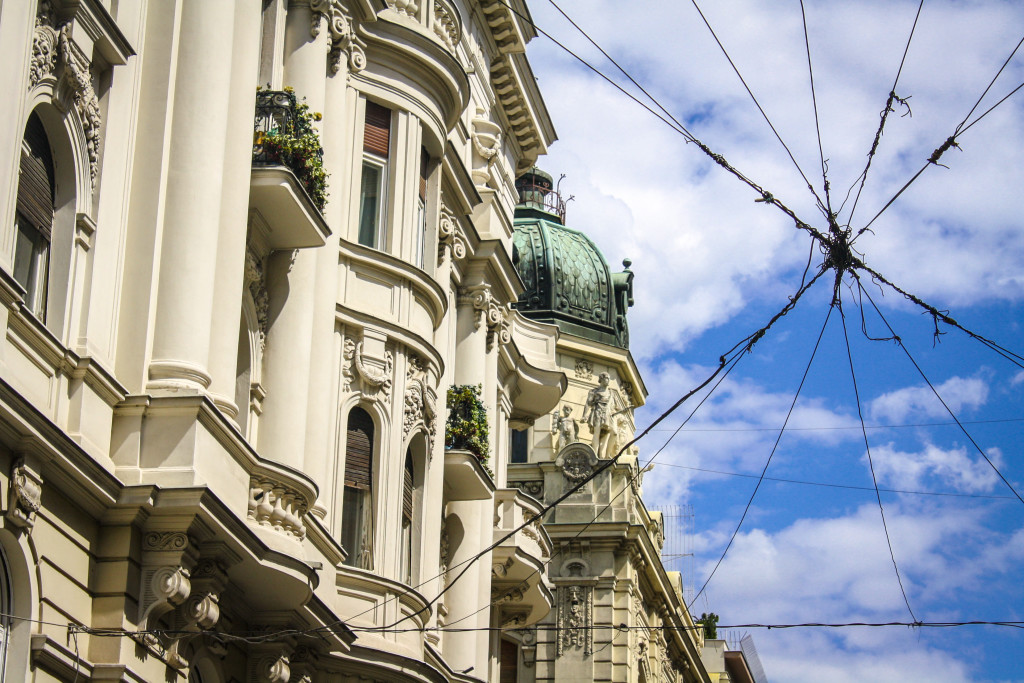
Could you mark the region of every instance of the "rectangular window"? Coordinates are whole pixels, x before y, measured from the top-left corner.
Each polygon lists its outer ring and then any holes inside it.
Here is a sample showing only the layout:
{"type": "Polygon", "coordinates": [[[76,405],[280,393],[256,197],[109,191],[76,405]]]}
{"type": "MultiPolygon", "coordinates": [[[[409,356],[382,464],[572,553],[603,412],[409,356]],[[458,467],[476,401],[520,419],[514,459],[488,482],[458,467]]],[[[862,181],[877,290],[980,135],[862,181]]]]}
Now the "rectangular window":
{"type": "Polygon", "coordinates": [[[388,183],[388,164],[390,152],[390,139],[391,111],[375,103],[367,101],[366,106],[364,129],[364,156],[362,174],[358,242],[365,246],[380,249],[385,245],[384,232],[387,218],[386,205],[386,190],[388,183]]]}
{"type": "Polygon", "coordinates": [[[510,463],[528,463],[528,430],[513,430],[511,432],[510,463]]]}
{"type": "Polygon", "coordinates": [[[419,189],[417,206],[414,260],[414,264],[421,269],[425,269],[426,237],[426,194],[428,174],[429,156],[426,150],[421,147],[419,189]]]}
{"type": "Polygon", "coordinates": [[[13,277],[25,290],[25,301],[31,312],[42,321],[45,321],[49,251],[49,239],[38,230],[22,214],[16,214],[16,240],[13,277]]]}

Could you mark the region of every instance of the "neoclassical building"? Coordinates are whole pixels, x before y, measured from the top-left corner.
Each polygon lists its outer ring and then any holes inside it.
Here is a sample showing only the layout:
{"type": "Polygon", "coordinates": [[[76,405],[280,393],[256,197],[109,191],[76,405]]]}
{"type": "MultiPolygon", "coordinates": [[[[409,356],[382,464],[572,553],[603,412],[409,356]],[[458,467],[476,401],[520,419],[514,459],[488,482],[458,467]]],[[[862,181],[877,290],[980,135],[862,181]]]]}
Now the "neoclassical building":
{"type": "Polygon", "coordinates": [[[357,681],[708,680],[676,578],[659,563],[661,520],[641,503],[635,453],[625,457],[573,499],[537,519],[552,495],[627,440],[645,389],[630,355],[625,323],[632,273],[611,273],[587,238],[562,226],[565,255],[606,279],[563,289],[569,307],[530,299],[551,271],[533,244],[558,232],[543,207],[516,217],[517,178],[542,178],[530,169],[556,136],[524,52],[534,32],[523,0],[0,0],[0,80],[7,94],[0,108],[0,401],[0,681],[353,682],[357,681]],[[598,625],[629,624],[622,637],[598,625]],[[590,514],[600,523],[577,534],[590,514]]]}

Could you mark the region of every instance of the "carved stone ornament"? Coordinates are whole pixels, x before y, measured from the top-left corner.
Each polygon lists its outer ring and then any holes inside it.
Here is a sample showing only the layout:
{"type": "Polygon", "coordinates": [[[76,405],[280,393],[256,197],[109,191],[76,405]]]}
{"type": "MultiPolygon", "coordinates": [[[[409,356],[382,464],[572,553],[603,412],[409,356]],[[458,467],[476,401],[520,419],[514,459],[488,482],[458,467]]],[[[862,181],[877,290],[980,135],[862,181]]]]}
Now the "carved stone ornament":
{"type": "Polygon", "coordinates": [[[447,517],[442,522],[440,538],[439,559],[439,565],[443,586],[447,586],[448,578],[447,574],[450,557],[450,547],[447,522],[447,517]]]}
{"type": "Polygon", "coordinates": [[[148,532],[143,539],[143,550],[148,551],[181,551],[186,549],[189,544],[188,536],[183,532],[148,532]]]}
{"type": "Polygon", "coordinates": [[[406,16],[413,19],[417,19],[419,8],[418,0],[387,0],[388,7],[401,15],[406,16]]]}
{"type": "Polygon", "coordinates": [[[255,680],[261,683],[288,683],[291,676],[290,660],[288,656],[282,655],[278,657],[268,657],[260,661],[256,668],[256,676],[255,680]]]}
{"type": "Polygon", "coordinates": [[[55,13],[49,0],[40,0],[35,21],[29,79],[29,88],[33,87],[46,77],[52,75],[56,70],[58,55],[58,25],[55,13]]]}
{"type": "Polygon", "coordinates": [[[429,457],[432,452],[432,444],[436,434],[436,401],[434,392],[427,382],[428,372],[422,360],[416,356],[410,356],[409,367],[407,374],[407,387],[404,398],[403,439],[407,439],[416,427],[421,426],[428,437],[427,452],[429,457]]]}
{"type": "Polygon", "coordinates": [[[575,376],[580,379],[589,380],[593,377],[593,363],[584,359],[577,359],[575,366],[575,376]]]}
{"type": "Polygon", "coordinates": [[[262,260],[251,247],[247,247],[245,255],[244,283],[252,297],[256,312],[259,331],[259,341],[261,350],[265,348],[269,309],[269,295],[266,283],[266,274],[262,260]]]}
{"type": "Polygon", "coordinates": [[[529,481],[511,481],[507,483],[510,488],[517,488],[534,497],[539,500],[543,500],[544,490],[544,480],[533,480],[529,481]]]}
{"type": "Polygon", "coordinates": [[[30,63],[29,88],[33,88],[48,78],[56,79],[53,96],[60,109],[66,109],[69,103],[73,105],[81,124],[86,144],[86,151],[90,166],[90,178],[94,188],[98,175],[98,166],[100,147],[100,131],[102,120],[98,98],[92,84],[91,61],[71,38],[71,21],[59,21],[50,0],[40,0],[36,16],[30,63]]]}
{"type": "Polygon", "coordinates": [[[589,445],[581,443],[576,443],[565,446],[556,459],[556,465],[561,468],[566,481],[567,488],[575,486],[589,477],[594,470],[598,462],[593,450],[589,445]]]}
{"type": "Polygon", "coordinates": [[[489,305],[492,303],[492,296],[490,290],[490,286],[486,284],[479,284],[467,287],[461,290],[457,301],[458,305],[472,306],[473,314],[474,329],[479,331],[484,322],[489,305]]]}
{"type": "Polygon", "coordinates": [[[359,390],[367,400],[379,400],[384,403],[390,403],[393,382],[392,378],[394,362],[392,351],[386,351],[383,359],[372,359],[378,362],[372,365],[362,353],[363,343],[350,338],[346,337],[343,343],[343,391],[359,390]]]}
{"type": "Polygon", "coordinates": [[[24,459],[18,459],[14,464],[10,473],[10,484],[6,519],[15,525],[30,532],[34,525],[37,513],[40,508],[41,502],[42,479],[26,465],[24,459]]]}
{"type": "Polygon", "coordinates": [[[521,651],[523,663],[526,668],[532,668],[536,660],[536,655],[537,637],[535,628],[524,628],[517,631],[521,639],[521,651]]]}
{"type": "Polygon", "coordinates": [[[592,586],[567,585],[558,587],[557,648],[557,656],[561,656],[570,650],[581,650],[584,657],[590,656],[593,652],[592,625],[593,599],[592,586]]]}
{"type": "Polygon", "coordinates": [[[347,57],[350,70],[358,72],[366,67],[365,43],[355,35],[353,21],[340,0],[309,0],[312,13],[311,35],[315,38],[319,36],[324,18],[330,34],[328,62],[332,75],[340,71],[342,56],[347,57]]]}
{"type": "Polygon", "coordinates": [[[454,51],[461,39],[462,30],[457,13],[445,0],[434,0],[433,31],[449,50],[454,51]]]}
{"type": "Polygon", "coordinates": [[[492,121],[487,111],[482,108],[477,108],[476,114],[472,120],[472,131],[471,138],[474,149],[472,175],[476,186],[493,186],[496,179],[492,166],[497,162],[502,145],[502,136],[501,127],[492,121]]]}
{"type": "Polygon", "coordinates": [[[446,254],[450,251],[453,260],[460,261],[466,257],[467,251],[465,234],[455,215],[442,201],[439,220],[438,265],[440,266],[444,261],[446,254]]]}

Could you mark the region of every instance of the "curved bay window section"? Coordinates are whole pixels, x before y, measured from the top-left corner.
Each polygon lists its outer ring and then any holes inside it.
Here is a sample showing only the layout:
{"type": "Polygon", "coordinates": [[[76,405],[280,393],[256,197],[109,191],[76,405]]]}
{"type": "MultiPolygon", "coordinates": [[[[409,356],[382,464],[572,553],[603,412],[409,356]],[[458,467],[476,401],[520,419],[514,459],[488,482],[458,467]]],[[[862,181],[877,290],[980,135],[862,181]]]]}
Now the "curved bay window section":
{"type": "Polygon", "coordinates": [[[348,417],[342,516],[341,543],[348,554],[345,565],[369,570],[373,570],[373,455],[375,430],[372,418],[365,410],[357,407],[352,409],[348,417]]]}
{"type": "Polygon", "coordinates": [[[362,174],[360,192],[359,224],[357,240],[359,244],[376,249],[382,249],[385,243],[385,233],[387,218],[387,200],[388,174],[391,140],[391,110],[367,100],[365,114],[362,174]]]}
{"type": "Polygon", "coordinates": [[[54,218],[54,165],[48,138],[41,120],[34,112],[29,118],[22,143],[16,214],[16,237],[13,276],[25,291],[26,306],[40,321],[45,322],[49,267],[50,248],[54,218]]]}

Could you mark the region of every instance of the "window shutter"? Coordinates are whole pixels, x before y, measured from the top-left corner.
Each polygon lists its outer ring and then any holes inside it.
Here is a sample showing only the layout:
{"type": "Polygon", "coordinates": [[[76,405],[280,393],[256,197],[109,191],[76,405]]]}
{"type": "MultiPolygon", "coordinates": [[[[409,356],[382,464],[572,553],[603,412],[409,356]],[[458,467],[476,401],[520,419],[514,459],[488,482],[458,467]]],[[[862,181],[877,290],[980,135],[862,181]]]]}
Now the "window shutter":
{"type": "Polygon", "coordinates": [[[403,519],[411,521],[413,514],[413,489],[414,469],[411,451],[407,450],[404,474],[403,491],[403,519]]]}
{"type": "Polygon", "coordinates": [[[387,158],[389,154],[391,111],[373,102],[367,101],[366,106],[364,134],[364,152],[387,158]]]}
{"type": "Polygon", "coordinates": [[[53,197],[53,164],[48,141],[43,125],[36,115],[32,113],[27,124],[22,149],[17,201],[17,210],[49,241],[51,237],[51,228],[54,214],[53,197]]]}
{"type": "Polygon", "coordinates": [[[372,457],[374,428],[372,420],[367,412],[359,408],[354,408],[349,415],[348,424],[346,450],[345,485],[363,489],[370,489],[372,484],[372,457]]]}
{"type": "Polygon", "coordinates": [[[426,202],[426,193],[428,173],[429,156],[425,148],[421,148],[421,162],[420,169],[419,192],[419,197],[421,201],[426,202]]]}

